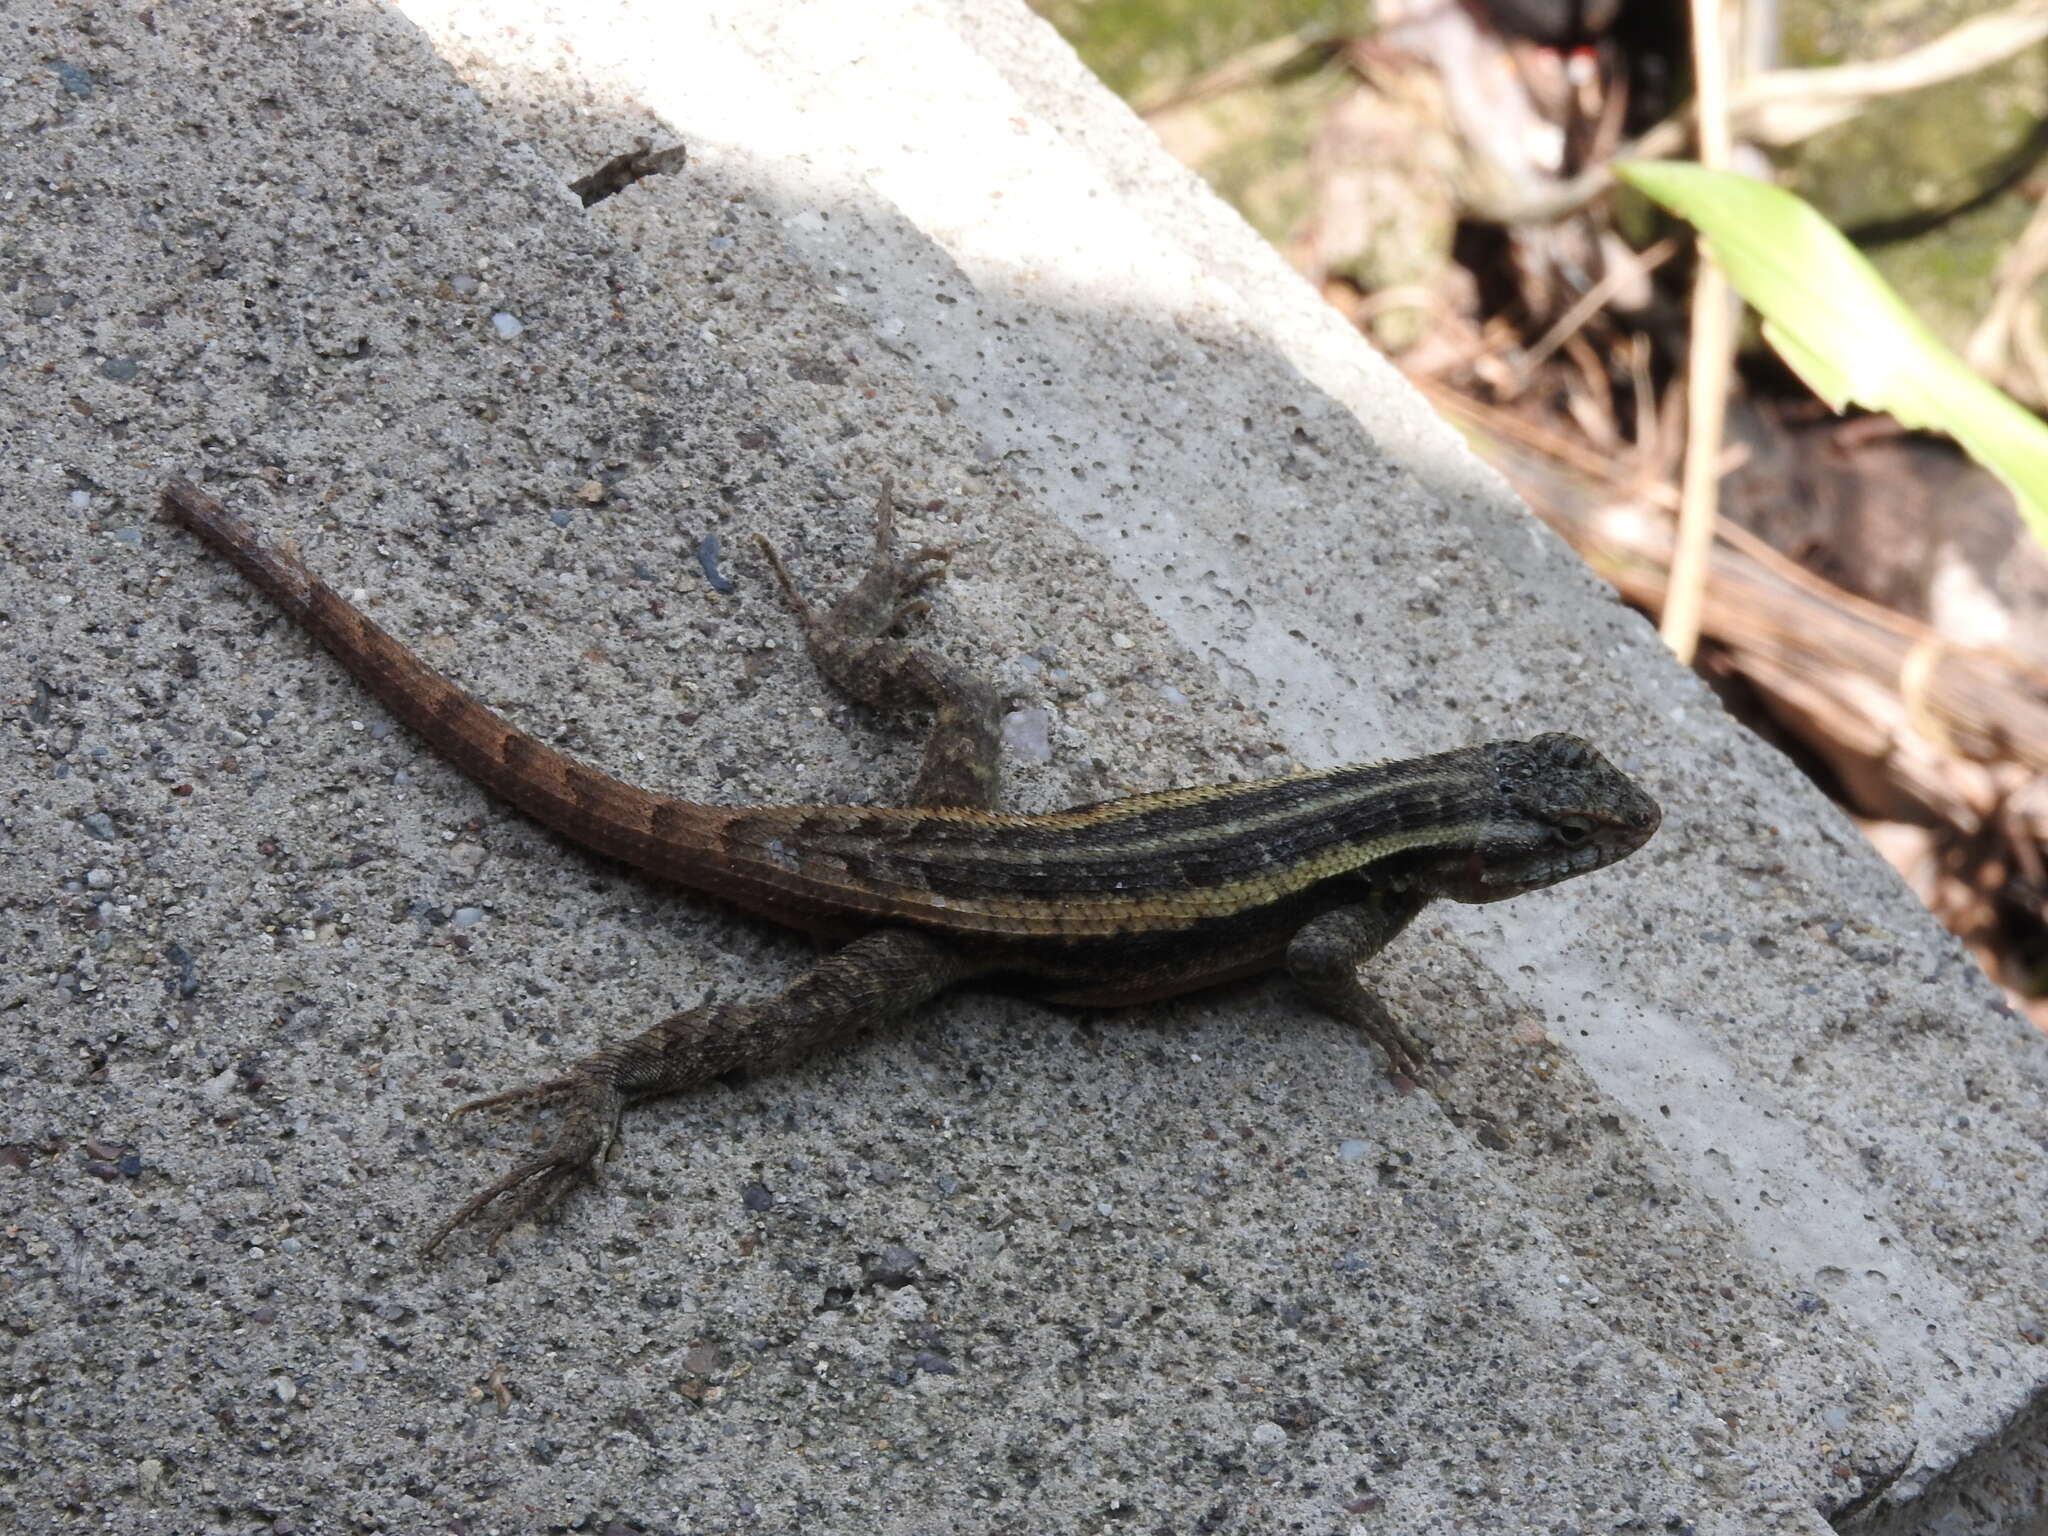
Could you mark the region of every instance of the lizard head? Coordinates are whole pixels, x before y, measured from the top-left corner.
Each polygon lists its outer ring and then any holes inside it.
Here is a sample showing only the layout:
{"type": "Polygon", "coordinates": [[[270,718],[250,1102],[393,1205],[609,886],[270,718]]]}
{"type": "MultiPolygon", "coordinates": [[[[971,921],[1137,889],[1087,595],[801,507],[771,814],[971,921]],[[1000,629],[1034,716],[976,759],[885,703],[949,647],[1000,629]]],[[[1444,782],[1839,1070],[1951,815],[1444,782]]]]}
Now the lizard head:
{"type": "Polygon", "coordinates": [[[1461,850],[1446,849],[1433,863],[1429,883],[1437,895],[1464,902],[1490,902],[1546,886],[1620,861],[1645,843],[1659,827],[1662,812],[1656,801],[1582,738],[1552,732],[1526,741],[1499,741],[1477,750],[1493,765],[1498,795],[1477,823],[1473,839],[1461,850]]]}

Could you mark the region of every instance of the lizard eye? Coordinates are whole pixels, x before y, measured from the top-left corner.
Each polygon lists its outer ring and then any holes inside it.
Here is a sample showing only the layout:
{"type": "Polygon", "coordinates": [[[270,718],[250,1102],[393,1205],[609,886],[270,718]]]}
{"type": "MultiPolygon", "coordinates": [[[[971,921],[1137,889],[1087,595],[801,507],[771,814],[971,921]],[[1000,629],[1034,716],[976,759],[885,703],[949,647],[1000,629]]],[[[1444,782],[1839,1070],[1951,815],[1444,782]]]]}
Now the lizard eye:
{"type": "Polygon", "coordinates": [[[1576,847],[1582,845],[1592,837],[1594,829],[1592,823],[1582,818],[1573,817],[1560,820],[1555,825],[1556,834],[1559,840],[1568,847],[1576,847]]]}

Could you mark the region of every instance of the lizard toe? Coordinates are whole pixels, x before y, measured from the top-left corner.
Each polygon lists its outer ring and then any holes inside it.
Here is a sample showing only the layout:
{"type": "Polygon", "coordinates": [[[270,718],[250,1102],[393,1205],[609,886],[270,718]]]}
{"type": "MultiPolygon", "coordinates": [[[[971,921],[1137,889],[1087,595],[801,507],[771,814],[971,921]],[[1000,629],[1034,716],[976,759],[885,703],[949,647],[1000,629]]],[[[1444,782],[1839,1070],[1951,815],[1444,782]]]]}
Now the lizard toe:
{"type": "Polygon", "coordinates": [[[459,1228],[475,1224],[491,1252],[511,1229],[525,1221],[545,1216],[580,1183],[592,1175],[616,1138],[624,1098],[608,1074],[593,1072],[535,1085],[465,1104],[460,1111],[513,1103],[574,1090],[578,1099],[552,1142],[541,1153],[521,1163],[477,1193],[431,1230],[421,1244],[421,1254],[428,1255],[459,1228]]]}

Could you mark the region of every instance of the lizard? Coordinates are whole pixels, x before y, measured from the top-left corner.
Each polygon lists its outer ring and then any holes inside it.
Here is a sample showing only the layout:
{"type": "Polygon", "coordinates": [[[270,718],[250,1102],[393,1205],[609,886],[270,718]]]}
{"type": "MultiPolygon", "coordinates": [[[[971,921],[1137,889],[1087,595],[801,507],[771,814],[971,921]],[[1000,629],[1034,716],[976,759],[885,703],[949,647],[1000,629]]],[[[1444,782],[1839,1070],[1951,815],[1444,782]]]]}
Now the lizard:
{"type": "Polygon", "coordinates": [[[313,573],[290,544],[267,542],[242,518],[182,478],[163,489],[163,514],[211,546],[337,659],[401,723],[482,787],[585,848],[837,946],[777,996],[689,1009],[585,1056],[559,1075],[462,1103],[454,1113],[560,1101],[564,1111],[553,1139],[461,1205],[425,1235],[423,1254],[473,1222],[493,1248],[519,1222],[550,1213],[612,1150],[627,1106],[791,1057],[903,1015],[956,986],[994,987],[1062,1004],[1127,1005],[1162,999],[1283,968],[1311,1002],[1380,1046],[1395,1074],[1416,1080],[1429,1070],[1426,1048],[1367,989],[1357,973],[1433,900],[1491,903],[1608,866],[1643,846],[1661,824],[1659,803],[1582,738],[1556,732],[1391,761],[1147,793],[1051,813],[997,812],[1000,702],[989,684],[902,632],[930,606],[921,591],[945,571],[951,550],[899,547],[889,483],[876,498],[873,555],[864,573],[829,607],[807,602],[774,546],[757,541],[820,673],[845,695],[884,712],[923,707],[935,717],[908,806],[715,806],[657,794],[617,779],[524,732],[429,665],[313,573]]]}

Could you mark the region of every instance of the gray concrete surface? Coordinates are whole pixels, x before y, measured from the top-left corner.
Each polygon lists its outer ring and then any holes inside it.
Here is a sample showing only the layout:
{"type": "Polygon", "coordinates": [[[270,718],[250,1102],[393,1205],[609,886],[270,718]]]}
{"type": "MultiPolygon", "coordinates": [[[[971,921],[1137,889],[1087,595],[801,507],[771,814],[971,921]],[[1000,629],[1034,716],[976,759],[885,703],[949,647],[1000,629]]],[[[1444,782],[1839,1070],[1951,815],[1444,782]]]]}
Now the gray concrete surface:
{"type": "Polygon", "coordinates": [[[0,404],[9,500],[0,599],[7,653],[0,1184],[0,1522],[28,1531],[1822,1531],[1830,1516],[1885,1530],[2019,1531],[2040,1520],[2048,1055],[1824,801],[1730,723],[1377,361],[1014,6],[846,3],[710,11],[624,3],[591,22],[544,11],[14,7],[0,27],[0,404]],[[701,798],[886,798],[909,780],[915,743],[820,689],[744,535],[763,530],[822,588],[861,548],[871,485],[893,472],[929,536],[962,546],[934,634],[998,679],[1017,712],[1010,802],[1023,808],[1562,727],[1591,734],[1664,799],[1665,830],[1629,865],[1504,907],[1432,912],[1383,968],[1385,997],[1456,1066],[1435,1093],[1397,1093],[1365,1047],[1272,984],[1111,1016],[967,996],[829,1058],[636,1113],[622,1154],[558,1224],[420,1268],[415,1235],[526,1143],[525,1122],[447,1123],[451,1102],[534,1074],[679,1004],[770,989],[804,961],[800,943],[571,851],[428,758],[305,641],[151,511],[171,471],[202,477],[523,724],[650,785],[701,798]],[[583,212],[563,186],[640,137],[688,147],[689,164],[583,212]],[[714,590],[695,551],[714,532],[734,591],[714,590]]]}

